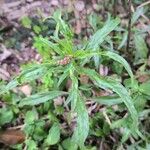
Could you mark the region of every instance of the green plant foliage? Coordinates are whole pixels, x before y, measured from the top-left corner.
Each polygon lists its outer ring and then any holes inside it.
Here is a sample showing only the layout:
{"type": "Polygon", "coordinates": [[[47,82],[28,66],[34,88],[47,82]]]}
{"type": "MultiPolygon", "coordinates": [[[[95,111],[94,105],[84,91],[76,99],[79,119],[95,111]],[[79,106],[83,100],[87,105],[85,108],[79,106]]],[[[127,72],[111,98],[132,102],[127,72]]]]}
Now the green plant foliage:
{"type": "Polygon", "coordinates": [[[117,96],[99,96],[101,97],[96,97],[91,99],[95,101],[98,103],[105,105],[111,106],[112,105],[121,104],[123,102],[121,98],[117,96]]]}
{"type": "Polygon", "coordinates": [[[21,18],[21,22],[23,26],[27,28],[31,28],[31,23],[32,23],[31,19],[27,16],[25,16],[21,18]]]}
{"type": "MultiPolygon", "coordinates": [[[[86,48],[91,50],[92,51],[96,51],[100,45],[106,38],[110,32],[114,30],[118,25],[120,22],[120,21],[117,17],[116,19],[108,20],[106,23],[103,27],[103,28],[98,30],[91,38],[87,46],[86,47],[86,48]]],[[[94,59],[96,67],[98,67],[99,63],[99,58],[98,56],[94,56],[94,59]]]]}
{"type": "Polygon", "coordinates": [[[26,143],[27,147],[29,150],[33,150],[37,149],[37,143],[33,140],[29,139],[25,141],[27,142],[26,143]]]}
{"type": "Polygon", "coordinates": [[[89,49],[96,50],[101,43],[103,42],[110,32],[114,30],[118,25],[120,22],[121,21],[117,18],[113,20],[108,20],[105,25],[104,25],[102,29],[98,30],[91,38],[91,39],[88,44],[87,49],[89,49]]]}
{"type": "Polygon", "coordinates": [[[136,56],[135,54],[136,59],[143,58],[143,59],[147,57],[148,51],[148,50],[147,46],[143,38],[140,34],[135,34],[134,37],[135,44],[136,50],[136,56]]]}
{"type": "MultiPolygon", "coordinates": [[[[105,43],[102,42],[106,41],[112,45],[111,36],[107,37],[112,31],[116,29],[120,22],[118,18],[115,19],[109,18],[101,29],[99,29],[82,47],[81,45],[79,50],[75,44],[74,46],[73,32],[69,25],[62,19],[60,11],[56,11],[52,17],[49,18],[56,22],[56,27],[53,35],[49,36],[36,35],[34,39],[34,46],[42,57],[42,62],[39,64],[33,63],[22,68],[21,73],[6,85],[4,84],[0,85],[0,93],[3,97],[8,92],[21,85],[26,84],[33,84],[33,88],[32,95],[26,97],[20,94],[17,98],[15,105],[16,108],[26,112],[25,119],[25,126],[24,130],[27,136],[25,143],[28,149],[37,149],[39,141],[42,148],[54,148],[74,150],[81,149],[81,150],[88,149],[95,149],[95,147],[88,147],[86,141],[90,136],[103,137],[107,136],[111,129],[119,128],[123,128],[122,139],[122,143],[132,136],[135,138],[139,137],[144,139],[143,136],[139,130],[139,114],[144,113],[141,108],[144,108],[149,92],[150,85],[149,81],[140,85],[135,79],[130,66],[127,61],[114,50],[106,49],[104,47],[105,43]],[[102,105],[107,105],[106,109],[114,105],[118,105],[118,110],[121,114],[121,110],[126,111],[126,117],[120,118],[113,109],[108,110],[108,114],[111,114],[112,123],[108,124],[103,117],[99,116],[90,117],[86,105],[86,101],[90,99],[93,103],[97,103],[102,105]],[[98,73],[97,69],[100,63],[104,64],[113,63],[111,61],[119,63],[121,70],[118,74],[124,74],[123,70],[123,66],[126,71],[126,75],[129,79],[125,81],[125,87],[120,81],[109,76],[103,76],[98,73]],[[69,136],[63,128],[59,117],[64,115],[63,112],[67,108],[70,114],[75,114],[75,128],[69,136]],[[104,90],[110,90],[114,93],[107,96],[100,96],[96,97],[91,94],[93,89],[104,90]],[[81,75],[85,75],[89,77],[89,82],[86,84],[82,83],[80,77],[81,75]],[[65,100],[60,104],[55,103],[61,97],[63,96],[65,100]],[[142,106],[138,105],[137,99],[142,98],[144,100],[140,103],[142,106]],[[98,123],[94,123],[98,120],[102,121],[102,128],[98,123]],[[66,86],[68,79],[70,82],[69,88],[66,86]],[[61,134],[66,140],[61,141],[61,134]],[[90,127],[99,126],[95,129],[90,129],[90,127]],[[94,57],[94,61],[90,58],[94,57]],[[48,124],[48,128],[44,127],[48,124]]],[[[146,58],[148,50],[143,38],[138,35],[135,39],[135,44],[141,58],[146,58]]],[[[13,119],[13,112],[10,110],[4,110],[0,110],[0,115],[6,114],[2,117],[0,117],[0,124],[3,125],[9,122],[13,119]]],[[[32,28],[38,35],[41,31],[41,27],[37,26],[32,28]]],[[[26,18],[22,23],[28,28],[30,25],[30,21],[26,18]]],[[[71,119],[66,117],[67,122],[70,126],[71,119]]],[[[126,37],[119,47],[123,47],[126,37]]],[[[92,23],[94,30],[96,28],[96,24],[92,23]]],[[[134,20],[139,17],[136,13],[134,20]]],[[[99,114],[103,115],[100,111],[99,114]]]]}
{"type": "Polygon", "coordinates": [[[150,95],[149,88],[150,90],[150,81],[148,81],[140,85],[140,91],[145,94],[148,95],[150,95]]]}
{"type": "Polygon", "coordinates": [[[7,123],[11,122],[11,120],[12,120],[14,115],[12,111],[12,110],[4,108],[5,109],[0,109],[0,125],[3,125],[7,123]]]}
{"type": "Polygon", "coordinates": [[[60,137],[60,125],[58,123],[54,123],[50,130],[49,129],[49,133],[45,141],[45,144],[48,145],[54,145],[59,141],[60,137]]]}
{"type": "Polygon", "coordinates": [[[65,92],[57,91],[48,91],[50,92],[45,92],[39,93],[23,99],[20,101],[19,106],[22,107],[25,105],[37,105],[45,102],[49,100],[53,100],[55,98],[64,94],[65,94],[65,92]]]}
{"type": "Polygon", "coordinates": [[[115,92],[120,96],[122,100],[125,104],[129,110],[133,119],[134,122],[135,120],[134,124],[135,122],[135,126],[138,122],[137,113],[131,98],[126,89],[119,83],[115,81],[110,78],[104,78],[99,76],[98,73],[97,74],[94,70],[88,69],[82,69],[84,73],[88,75],[94,83],[95,84],[101,88],[105,89],[108,88],[109,88],[115,92]]]}
{"type": "Polygon", "coordinates": [[[85,106],[83,99],[78,96],[77,106],[75,111],[76,111],[78,116],[77,119],[77,126],[74,133],[73,137],[72,141],[73,139],[73,143],[74,141],[76,145],[78,145],[82,150],[84,147],[84,143],[88,135],[89,129],[89,124],[88,113],[85,106]]]}

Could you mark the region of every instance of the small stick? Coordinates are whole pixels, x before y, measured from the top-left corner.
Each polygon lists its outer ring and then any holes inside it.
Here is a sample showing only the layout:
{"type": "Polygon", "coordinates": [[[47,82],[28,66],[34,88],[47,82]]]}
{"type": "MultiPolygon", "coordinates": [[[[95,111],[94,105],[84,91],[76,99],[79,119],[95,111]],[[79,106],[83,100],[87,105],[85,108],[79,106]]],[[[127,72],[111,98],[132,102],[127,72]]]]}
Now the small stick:
{"type": "Polygon", "coordinates": [[[10,127],[7,129],[12,130],[16,130],[21,129],[22,131],[25,126],[25,124],[21,124],[23,125],[13,126],[15,127],[10,127]]]}
{"type": "Polygon", "coordinates": [[[150,0],[148,1],[143,3],[136,8],[140,8],[146,5],[150,4],[150,0]]]}
{"type": "Polygon", "coordinates": [[[131,33],[131,16],[132,18],[131,11],[131,0],[128,0],[129,4],[129,10],[128,19],[129,17],[128,26],[128,33],[127,44],[126,51],[129,52],[130,43],[131,33]]]}
{"type": "Polygon", "coordinates": [[[117,9],[116,11],[117,6],[117,2],[118,1],[114,0],[113,9],[113,14],[114,18],[115,18],[117,14],[117,9]]]}
{"type": "Polygon", "coordinates": [[[106,121],[110,126],[111,124],[111,122],[107,114],[106,113],[105,109],[103,112],[103,116],[105,117],[106,121]]]}

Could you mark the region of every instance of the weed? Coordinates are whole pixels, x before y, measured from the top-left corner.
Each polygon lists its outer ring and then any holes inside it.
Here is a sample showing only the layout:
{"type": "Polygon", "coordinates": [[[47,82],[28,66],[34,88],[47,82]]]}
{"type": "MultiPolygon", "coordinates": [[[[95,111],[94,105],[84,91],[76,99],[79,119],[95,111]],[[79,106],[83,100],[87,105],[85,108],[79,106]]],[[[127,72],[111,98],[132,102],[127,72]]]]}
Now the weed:
{"type": "MultiPolygon", "coordinates": [[[[142,98],[145,100],[146,95],[149,95],[148,90],[148,85],[144,84],[139,86],[135,79],[131,69],[126,60],[114,51],[109,51],[101,48],[101,44],[105,41],[110,33],[119,25],[120,21],[118,18],[114,19],[109,18],[101,29],[96,32],[80,49],[74,44],[73,32],[69,26],[61,19],[61,14],[58,10],[51,18],[56,22],[56,27],[53,36],[47,37],[38,36],[34,38],[34,45],[42,57],[42,63],[33,63],[23,68],[19,76],[15,77],[11,82],[6,85],[1,85],[0,89],[0,94],[4,97],[6,93],[18,86],[22,85],[26,83],[30,84],[34,84],[39,87],[43,85],[45,86],[40,89],[36,89],[31,96],[18,98],[9,102],[16,109],[22,110],[25,118],[24,122],[25,124],[24,130],[27,137],[25,142],[28,149],[37,149],[40,142],[40,148],[46,149],[50,146],[58,145],[60,149],[66,147],[70,150],[79,148],[82,149],[86,149],[85,142],[89,135],[102,136],[102,137],[108,134],[110,129],[120,128],[123,127],[123,135],[121,143],[125,142],[131,135],[135,138],[140,137],[145,140],[145,138],[139,130],[139,123],[138,119],[139,115],[139,105],[137,99],[142,98]],[[126,117],[116,119],[112,118],[113,122],[108,125],[105,121],[103,124],[103,130],[99,129],[93,131],[93,127],[95,126],[95,120],[101,120],[103,117],[95,115],[93,119],[89,116],[86,106],[86,102],[89,98],[87,92],[93,87],[98,89],[109,90],[114,92],[108,96],[94,97],[89,96],[92,101],[109,106],[116,105],[122,107],[126,106],[128,112],[126,117]],[[98,66],[105,61],[111,61],[110,59],[119,63],[125,68],[131,79],[125,80],[125,86],[119,81],[109,76],[101,76],[97,71],[98,66]],[[68,107],[70,115],[77,114],[75,128],[72,134],[65,136],[65,132],[59,119],[59,115],[54,114],[54,109],[58,114],[64,111],[63,107],[55,109],[52,102],[59,96],[64,96],[65,98],[64,107],[68,107]],[[84,84],[86,85],[80,83],[80,76],[85,75],[90,79],[90,83],[84,84]],[[66,90],[65,86],[68,80],[71,80],[70,88],[66,90]],[[50,126],[51,126],[47,134],[45,125],[50,121],[50,126]],[[66,139],[61,144],[61,136],[66,139]],[[27,113],[24,109],[28,109],[27,113]]],[[[2,125],[11,121],[13,118],[14,111],[8,111],[4,116],[0,118],[0,124],[2,125]]],[[[108,109],[106,113],[116,115],[112,109],[108,109]]],[[[31,22],[26,18],[22,23],[28,26],[25,21],[31,22]]],[[[40,31],[35,26],[34,30],[39,33],[40,31]]],[[[3,115],[6,110],[1,110],[1,115],[3,115]]],[[[135,41],[137,42],[140,37],[136,37],[135,41]]]]}

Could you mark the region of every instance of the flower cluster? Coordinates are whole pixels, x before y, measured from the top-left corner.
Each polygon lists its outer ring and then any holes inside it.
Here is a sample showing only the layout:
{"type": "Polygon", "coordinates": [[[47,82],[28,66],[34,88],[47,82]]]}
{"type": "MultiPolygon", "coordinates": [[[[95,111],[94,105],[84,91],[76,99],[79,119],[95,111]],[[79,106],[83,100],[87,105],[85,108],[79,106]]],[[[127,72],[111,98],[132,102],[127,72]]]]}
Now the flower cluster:
{"type": "Polygon", "coordinates": [[[65,58],[58,61],[57,62],[58,65],[64,65],[69,64],[72,58],[72,56],[65,56],[67,57],[63,57],[65,58]]]}

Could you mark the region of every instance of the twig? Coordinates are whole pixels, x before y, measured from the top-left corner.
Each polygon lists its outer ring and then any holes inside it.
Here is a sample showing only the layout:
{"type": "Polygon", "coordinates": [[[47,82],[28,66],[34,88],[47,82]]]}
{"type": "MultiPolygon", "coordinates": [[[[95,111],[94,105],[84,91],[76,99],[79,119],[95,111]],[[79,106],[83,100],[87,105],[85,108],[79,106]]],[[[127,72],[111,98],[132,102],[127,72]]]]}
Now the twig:
{"type": "Polygon", "coordinates": [[[23,130],[23,129],[25,126],[25,124],[21,124],[23,125],[13,126],[15,127],[10,127],[7,129],[11,130],[15,130],[19,129],[23,130]]]}
{"type": "Polygon", "coordinates": [[[129,17],[128,26],[128,33],[127,44],[126,51],[129,52],[130,43],[131,33],[131,16],[132,18],[131,11],[131,0],[128,0],[129,6],[129,10],[128,19],[129,17]]]}
{"type": "Polygon", "coordinates": [[[105,111],[104,109],[103,114],[108,124],[111,125],[111,122],[108,116],[105,111]]]}
{"type": "Polygon", "coordinates": [[[140,8],[146,5],[150,4],[150,0],[148,1],[143,3],[136,8],[140,8]]]}
{"type": "Polygon", "coordinates": [[[117,13],[116,8],[117,4],[117,0],[114,0],[113,9],[113,13],[114,19],[116,17],[117,13]]]}

